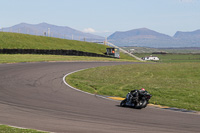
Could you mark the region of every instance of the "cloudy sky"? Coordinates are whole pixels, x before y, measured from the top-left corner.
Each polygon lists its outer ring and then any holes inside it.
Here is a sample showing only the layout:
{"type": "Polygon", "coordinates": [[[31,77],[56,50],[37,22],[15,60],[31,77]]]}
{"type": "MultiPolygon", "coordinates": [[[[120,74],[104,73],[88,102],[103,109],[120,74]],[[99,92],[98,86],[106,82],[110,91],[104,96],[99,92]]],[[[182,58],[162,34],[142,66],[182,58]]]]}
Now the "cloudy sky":
{"type": "Polygon", "coordinates": [[[176,31],[192,31],[200,29],[200,0],[0,0],[0,28],[5,27],[9,27],[23,22],[32,24],[36,24],[44,22],[60,26],[67,26],[81,31],[88,32],[99,35],[103,36],[107,36],[117,31],[125,31],[140,28],[148,28],[156,31],[162,33],[172,36],[174,35],[176,31]]]}

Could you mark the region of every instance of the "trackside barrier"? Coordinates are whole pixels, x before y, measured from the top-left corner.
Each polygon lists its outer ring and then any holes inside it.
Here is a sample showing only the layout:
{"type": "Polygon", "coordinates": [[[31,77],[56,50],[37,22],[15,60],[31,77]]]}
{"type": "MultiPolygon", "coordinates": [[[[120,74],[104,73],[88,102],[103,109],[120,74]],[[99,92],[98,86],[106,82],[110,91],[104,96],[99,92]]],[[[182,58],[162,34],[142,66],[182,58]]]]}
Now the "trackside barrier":
{"type": "Polygon", "coordinates": [[[36,49],[0,49],[0,54],[37,54],[52,55],[68,55],[81,56],[85,56],[100,57],[115,58],[113,57],[109,57],[111,56],[104,55],[93,53],[86,52],[74,50],[52,50],[36,49]]]}

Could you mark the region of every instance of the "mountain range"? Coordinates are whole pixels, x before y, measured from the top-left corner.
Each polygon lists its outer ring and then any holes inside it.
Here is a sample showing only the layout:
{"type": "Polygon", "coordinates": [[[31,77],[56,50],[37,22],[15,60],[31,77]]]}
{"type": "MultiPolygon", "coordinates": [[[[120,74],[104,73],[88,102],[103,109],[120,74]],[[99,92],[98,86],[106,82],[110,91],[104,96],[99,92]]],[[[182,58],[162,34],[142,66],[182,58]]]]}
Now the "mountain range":
{"type": "MultiPolygon", "coordinates": [[[[108,41],[118,46],[128,46],[149,47],[162,48],[171,47],[200,47],[200,30],[199,30],[188,32],[177,31],[174,36],[171,36],[161,33],[145,28],[138,28],[140,29],[135,29],[127,31],[118,31],[114,33],[107,38],[108,41]]],[[[21,23],[14,26],[6,28],[1,29],[6,32],[15,32],[19,33],[35,35],[44,36],[48,36],[52,37],[68,39],[84,41],[98,41],[102,42],[105,40],[104,37],[88,33],[83,32],[66,26],[60,26],[52,25],[47,23],[33,24],[21,23]]]]}
{"type": "Polygon", "coordinates": [[[198,30],[190,32],[185,32],[177,31],[173,37],[145,28],[139,28],[141,29],[136,29],[128,31],[123,32],[119,32],[119,31],[114,33],[108,37],[108,41],[115,44],[115,45],[122,46],[131,46],[152,47],[159,48],[164,47],[162,48],[171,47],[200,47],[200,30],[198,30]]]}

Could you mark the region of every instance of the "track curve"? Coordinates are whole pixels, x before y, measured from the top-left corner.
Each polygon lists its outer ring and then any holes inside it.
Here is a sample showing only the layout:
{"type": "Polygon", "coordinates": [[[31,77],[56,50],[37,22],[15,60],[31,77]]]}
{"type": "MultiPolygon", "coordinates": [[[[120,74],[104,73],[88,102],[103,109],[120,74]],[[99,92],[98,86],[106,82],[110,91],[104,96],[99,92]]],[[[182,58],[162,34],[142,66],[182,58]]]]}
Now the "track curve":
{"type": "Polygon", "coordinates": [[[147,107],[146,109],[138,110],[127,108],[122,108],[118,106],[119,102],[108,100],[78,92],[68,87],[63,83],[62,79],[65,74],[76,70],[100,66],[124,64],[128,63],[104,62],[42,62],[40,63],[30,63],[8,64],[0,64],[0,124],[4,124],[47,131],[54,132],[59,132],[66,133],[70,132],[75,133],[75,132],[88,133],[118,133],[142,132],[149,133],[163,132],[161,133],[175,132],[173,133],[182,132],[180,133],[196,132],[196,133],[200,131],[200,116],[195,114],[176,112],[168,110],[164,110],[151,107],[147,107]]]}

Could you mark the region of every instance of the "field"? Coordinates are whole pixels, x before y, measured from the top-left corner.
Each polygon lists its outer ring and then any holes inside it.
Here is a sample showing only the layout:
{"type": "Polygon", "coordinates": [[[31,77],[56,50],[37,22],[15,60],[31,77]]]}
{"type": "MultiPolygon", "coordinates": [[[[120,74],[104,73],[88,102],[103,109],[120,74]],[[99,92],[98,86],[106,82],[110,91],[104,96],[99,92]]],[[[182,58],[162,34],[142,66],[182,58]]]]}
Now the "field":
{"type": "Polygon", "coordinates": [[[200,95],[200,63],[155,63],[151,64],[136,64],[130,65],[114,66],[94,68],[75,73],[71,75],[65,80],[73,86],[85,91],[102,95],[114,96],[125,97],[127,93],[131,90],[135,89],[146,88],[153,96],[150,102],[154,104],[166,105],[166,106],[182,108],[190,110],[196,110],[200,111],[200,105],[199,103],[200,99],[199,95],[200,95]]]}
{"type": "Polygon", "coordinates": [[[161,52],[165,52],[171,54],[200,54],[200,47],[190,47],[174,48],[156,48],[140,47],[122,47],[122,48],[135,54],[148,53],[159,52],[163,51],[161,52]]]}
{"type": "Polygon", "coordinates": [[[141,58],[142,57],[149,56],[153,55],[151,56],[155,56],[159,57],[160,60],[157,62],[168,63],[173,63],[188,62],[200,62],[200,54],[179,54],[173,53],[175,54],[133,54],[141,58]]]}

